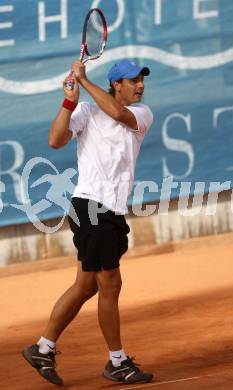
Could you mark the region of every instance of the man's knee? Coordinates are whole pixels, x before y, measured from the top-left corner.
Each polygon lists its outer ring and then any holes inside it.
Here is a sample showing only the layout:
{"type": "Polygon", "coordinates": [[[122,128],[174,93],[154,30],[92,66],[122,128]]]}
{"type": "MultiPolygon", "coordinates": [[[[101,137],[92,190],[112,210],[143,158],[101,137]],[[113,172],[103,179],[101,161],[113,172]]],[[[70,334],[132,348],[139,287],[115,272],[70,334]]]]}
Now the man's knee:
{"type": "Polygon", "coordinates": [[[86,300],[91,298],[92,297],[97,293],[98,289],[97,285],[96,287],[92,288],[94,287],[89,287],[84,290],[83,293],[84,296],[86,300]]]}
{"type": "Polygon", "coordinates": [[[79,298],[85,302],[86,301],[91,298],[97,293],[98,289],[97,285],[93,286],[88,286],[90,285],[84,286],[80,286],[75,284],[73,287],[77,290],[76,291],[77,298],[79,298]]]}
{"type": "Polygon", "coordinates": [[[110,273],[105,274],[104,281],[99,279],[98,282],[99,293],[107,297],[118,297],[120,293],[122,285],[122,281],[120,275],[109,272],[110,273]]]}

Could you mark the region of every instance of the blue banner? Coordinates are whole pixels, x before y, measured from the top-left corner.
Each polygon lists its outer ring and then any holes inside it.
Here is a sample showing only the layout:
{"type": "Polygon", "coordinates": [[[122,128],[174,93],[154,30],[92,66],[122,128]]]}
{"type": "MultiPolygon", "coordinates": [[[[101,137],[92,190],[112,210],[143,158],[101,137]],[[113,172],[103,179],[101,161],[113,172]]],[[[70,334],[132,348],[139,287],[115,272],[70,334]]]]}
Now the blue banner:
{"type": "MultiPolygon", "coordinates": [[[[72,62],[79,57],[83,19],[90,8],[100,7],[106,15],[109,33],[107,48],[101,59],[87,64],[88,78],[105,89],[109,88],[106,75],[109,68],[117,59],[130,58],[139,64],[149,66],[152,74],[146,80],[143,102],[149,105],[154,114],[154,124],[145,139],[137,164],[135,184],[145,182],[143,201],[153,201],[169,197],[175,198],[181,195],[221,190],[232,188],[233,157],[231,149],[233,142],[233,2],[226,0],[110,0],[95,1],[59,0],[1,0],[0,7],[0,98],[1,110],[0,133],[0,226],[29,222],[30,216],[25,205],[31,206],[31,218],[46,219],[63,215],[64,211],[59,201],[65,194],[69,198],[77,178],[76,169],[76,145],[74,141],[60,150],[49,149],[47,142],[48,130],[63,99],[62,82],[72,62]],[[168,178],[172,179],[171,194],[163,186],[168,178]],[[27,185],[22,185],[21,176],[28,178],[27,185]],[[53,196],[57,192],[58,202],[52,202],[53,196]]],[[[128,204],[137,203],[141,198],[136,190],[131,197],[128,204]]],[[[91,101],[90,97],[82,90],[81,100],[91,101]]]]}

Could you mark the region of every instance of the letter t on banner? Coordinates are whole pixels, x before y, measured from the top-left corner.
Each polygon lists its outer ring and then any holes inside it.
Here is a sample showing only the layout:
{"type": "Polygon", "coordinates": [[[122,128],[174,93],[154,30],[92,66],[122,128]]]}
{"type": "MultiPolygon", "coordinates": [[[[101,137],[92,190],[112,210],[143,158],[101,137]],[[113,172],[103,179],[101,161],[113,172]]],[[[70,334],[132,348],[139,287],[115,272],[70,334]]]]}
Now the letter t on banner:
{"type": "Polygon", "coordinates": [[[38,3],[38,7],[39,27],[39,41],[44,42],[46,39],[46,32],[45,27],[46,23],[59,22],[61,23],[61,37],[62,39],[67,38],[67,0],[61,0],[61,14],[48,16],[45,16],[45,2],[41,1],[38,3]]]}

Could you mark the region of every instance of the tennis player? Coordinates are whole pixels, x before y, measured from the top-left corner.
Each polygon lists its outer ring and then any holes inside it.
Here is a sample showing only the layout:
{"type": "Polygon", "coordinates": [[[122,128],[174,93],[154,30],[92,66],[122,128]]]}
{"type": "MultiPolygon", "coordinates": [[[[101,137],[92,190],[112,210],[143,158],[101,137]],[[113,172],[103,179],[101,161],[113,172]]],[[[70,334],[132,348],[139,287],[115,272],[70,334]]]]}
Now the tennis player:
{"type": "Polygon", "coordinates": [[[136,363],[127,355],[122,346],[120,331],[120,320],[118,302],[122,282],[119,265],[120,257],[128,250],[128,237],[129,229],[124,216],[127,212],[127,200],[133,185],[136,160],[145,135],[152,124],[153,116],[148,106],[140,103],[144,90],[144,77],[149,75],[150,71],[147,67],[141,67],[127,60],[122,60],[114,65],[107,74],[111,89],[107,92],[91,82],[86,75],[85,65],[78,61],[71,66],[71,73],[64,81],[65,98],[62,106],[52,124],[49,134],[49,145],[54,148],[62,148],[73,138],[77,140],[78,149],[77,153],[79,174],[78,183],[73,194],[72,203],[80,223],[68,217],[73,236],[73,241],[78,251],[78,270],[75,282],[56,303],[44,333],[37,343],[24,349],[23,356],[45,379],[57,385],[64,384],[55,369],[56,342],[61,333],[75,317],[84,303],[98,292],[98,315],[99,323],[109,351],[109,359],[103,371],[104,376],[109,379],[127,384],[152,381],[153,374],[141,371],[136,363]],[[79,102],[80,86],[93,98],[94,104],[79,102]],[[75,85],[70,90],[70,83],[75,85]]]}

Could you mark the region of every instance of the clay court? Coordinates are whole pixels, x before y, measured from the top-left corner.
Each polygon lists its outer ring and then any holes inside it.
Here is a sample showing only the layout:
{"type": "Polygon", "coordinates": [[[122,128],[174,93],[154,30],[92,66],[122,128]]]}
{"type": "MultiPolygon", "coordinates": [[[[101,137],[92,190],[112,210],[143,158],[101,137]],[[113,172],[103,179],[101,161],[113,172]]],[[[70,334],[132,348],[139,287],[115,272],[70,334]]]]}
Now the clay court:
{"type": "MultiPolygon", "coordinates": [[[[232,390],[233,384],[233,234],[226,234],[221,236],[196,239],[179,243],[171,253],[122,259],[123,288],[120,303],[122,315],[122,335],[126,351],[143,365],[144,369],[154,372],[155,376],[154,382],[142,385],[122,385],[108,381],[101,376],[102,369],[107,360],[108,354],[97,322],[96,297],[87,303],[76,320],[65,330],[57,347],[63,353],[57,357],[58,371],[64,379],[66,389],[88,390],[93,389],[121,389],[204,390],[217,389],[232,390]]],[[[23,359],[20,353],[24,346],[37,340],[43,330],[45,322],[56,299],[73,282],[76,272],[76,264],[74,259],[66,265],[64,259],[61,263],[51,260],[34,263],[33,265],[16,265],[1,271],[0,288],[1,301],[0,372],[0,387],[4,389],[27,390],[51,389],[55,387],[48,383],[35,372],[23,359]]]]}

